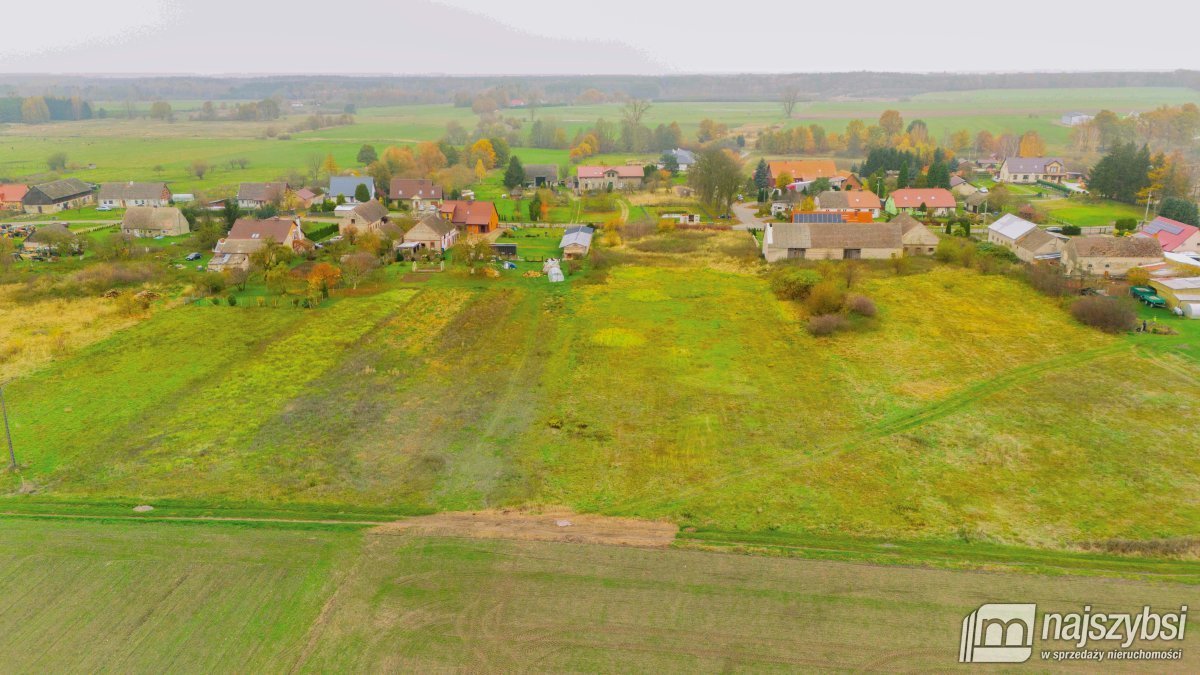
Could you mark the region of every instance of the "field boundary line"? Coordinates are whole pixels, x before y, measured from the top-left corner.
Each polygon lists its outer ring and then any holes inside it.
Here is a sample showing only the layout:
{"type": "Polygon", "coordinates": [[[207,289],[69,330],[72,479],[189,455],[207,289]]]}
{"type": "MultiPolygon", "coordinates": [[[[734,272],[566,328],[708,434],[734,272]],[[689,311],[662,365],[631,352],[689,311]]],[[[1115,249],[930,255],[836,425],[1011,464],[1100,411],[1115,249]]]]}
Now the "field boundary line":
{"type": "Polygon", "coordinates": [[[78,514],[0,511],[0,518],[101,520],[113,520],[155,522],[195,522],[234,523],[267,523],[376,526],[398,520],[394,517],[380,520],[296,519],[277,517],[197,516],[147,515],[143,516],[112,514],[108,515],[96,514],[78,514]]]}

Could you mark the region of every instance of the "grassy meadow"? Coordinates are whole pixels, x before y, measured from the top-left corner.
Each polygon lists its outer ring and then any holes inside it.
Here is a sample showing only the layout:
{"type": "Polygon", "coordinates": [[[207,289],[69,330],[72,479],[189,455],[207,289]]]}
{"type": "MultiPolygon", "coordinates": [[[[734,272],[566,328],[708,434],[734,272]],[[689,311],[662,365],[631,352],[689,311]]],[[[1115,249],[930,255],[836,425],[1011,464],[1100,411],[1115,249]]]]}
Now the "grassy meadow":
{"type": "MultiPolygon", "coordinates": [[[[1200,468],[1187,440],[1193,431],[1185,404],[1200,394],[1200,380],[1167,376],[1163,359],[1188,359],[1185,336],[1139,345],[1078,326],[1060,307],[1014,280],[942,266],[901,276],[877,267],[852,289],[876,300],[881,314],[858,331],[820,340],[806,333],[802,311],[772,295],[745,233],[682,232],[630,241],[612,251],[623,264],[581,269],[561,285],[522,276],[535,262],[493,280],[458,269],[414,279],[399,265],[357,293],[344,293],[314,312],[274,306],[190,304],[162,311],[11,382],[6,388],[23,477],[6,479],[11,503],[182,501],[330,512],[346,508],[408,513],[558,503],[583,511],[669,520],[712,531],[847,535],[990,542],[1064,549],[1097,539],[1186,537],[1200,514],[1195,496],[1200,468]]],[[[531,229],[511,238],[534,258],[553,253],[554,230],[531,229]]]]}
{"type": "MultiPolygon", "coordinates": [[[[7,599],[0,620],[0,660],[8,671],[239,672],[521,671],[590,672],[650,669],[660,672],[736,670],[951,670],[956,664],[962,617],[983,603],[1004,600],[1036,601],[1041,611],[1135,611],[1146,603],[1160,610],[1195,604],[1195,585],[907,568],[683,550],[653,550],[580,544],[386,534],[349,526],[260,523],[193,523],[11,519],[0,522],[0,593],[7,599]]],[[[1192,638],[1183,642],[1182,670],[1194,669],[1192,638]]]]}

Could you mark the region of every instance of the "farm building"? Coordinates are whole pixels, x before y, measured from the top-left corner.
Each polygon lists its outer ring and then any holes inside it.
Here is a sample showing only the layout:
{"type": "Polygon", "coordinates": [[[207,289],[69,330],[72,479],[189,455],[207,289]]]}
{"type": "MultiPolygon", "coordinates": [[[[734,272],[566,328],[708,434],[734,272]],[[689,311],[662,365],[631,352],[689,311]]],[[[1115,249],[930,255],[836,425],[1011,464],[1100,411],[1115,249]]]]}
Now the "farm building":
{"type": "Polygon", "coordinates": [[[1174,310],[1178,309],[1179,313],[1190,318],[1200,318],[1200,277],[1188,277],[1186,278],[1175,278],[1151,279],[1150,284],[1157,294],[1166,301],[1168,308],[1174,310]]]}
{"type": "Polygon", "coordinates": [[[1067,173],[1065,164],[1061,158],[1047,157],[1007,157],[1000,166],[997,180],[1004,183],[1031,184],[1043,181],[1061,183],[1066,179],[1067,173]]]}
{"type": "Polygon", "coordinates": [[[485,234],[494,230],[498,227],[498,213],[493,202],[487,201],[474,201],[452,200],[443,202],[438,209],[440,217],[471,234],[485,234]]]}
{"type": "Polygon", "coordinates": [[[822,211],[849,212],[865,212],[870,214],[872,218],[879,216],[882,208],[882,203],[878,196],[869,191],[846,191],[828,190],[817,195],[814,200],[817,210],[822,211]]]}
{"type": "Polygon", "coordinates": [[[452,223],[433,214],[429,214],[420,220],[404,234],[403,240],[404,244],[416,244],[416,248],[443,251],[453,246],[457,238],[458,230],[452,223]]]}
{"type": "Polygon", "coordinates": [[[121,227],[122,232],[137,237],[176,236],[187,234],[190,230],[188,222],[180,210],[174,207],[131,206],[127,209],[123,217],[121,227]]]}
{"type": "Polygon", "coordinates": [[[336,200],[340,197],[344,197],[345,203],[354,204],[358,202],[356,194],[360,185],[365,186],[369,196],[368,201],[375,200],[375,187],[374,180],[370,177],[346,176],[332,176],[330,180],[330,185],[327,194],[329,199],[336,200]]]}
{"type": "Polygon", "coordinates": [[[430,210],[436,210],[443,200],[443,189],[428,179],[393,178],[389,186],[389,198],[401,202],[405,202],[414,213],[430,210]]]}
{"type": "Polygon", "coordinates": [[[47,253],[53,250],[61,254],[59,247],[64,244],[75,241],[77,237],[66,225],[59,223],[50,223],[39,227],[22,242],[22,249],[28,253],[47,253]]]}
{"type": "Polygon", "coordinates": [[[1077,112],[1071,112],[1062,115],[1060,119],[1060,123],[1066,126],[1078,126],[1091,121],[1094,117],[1093,115],[1077,112]]]}
{"type": "Polygon", "coordinates": [[[903,248],[905,256],[933,255],[940,240],[938,236],[924,224],[907,214],[900,214],[888,222],[900,224],[903,248]]]}
{"type": "Polygon", "coordinates": [[[301,188],[295,192],[295,196],[300,208],[308,209],[316,202],[322,199],[322,195],[310,188],[301,188]]]}
{"type": "Polygon", "coordinates": [[[589,226],[574,226],[566,229],[559,243],[559,248],[563,250],[564,258],[570,259],[575,258],[582,258],[588,255],[594,232],[593,228],[589,226]]]}
{"type": "Polygon", "coordinates": [[[261,183],[240,183],[237,198],[237,203],[240,208],[249,210],[258,209],[270,204],[280,204],[292,188],[285,182],[263,182],[261,183]]]}
{"type": "Polygon", "coordinates": [[[924,189],[906,188],[893,191],[888,197],[885,208],[888,213],[893,215],[902,212],[913,214],[919,212],[924,212],[937,217],[953,215],[957,207],[954,195],[948,190],[940,188],[930,188],[924,189]]]}
{"type": "Polygon", "coordinates": [[[79,208],[94,202],[95,197],[92,186],[78,179],[70,178],[32,186],[28,190],[22,198],[23,210],[29,214],[55,213],[64,210],[79,208]]]}
{"type": "Polygon", "coordinates": [[[22,209],[22,199],[28,191],[28,186],[21,184],[11,184],[0,184],[0,210],[11,210],[16,211],[22,209]]]}
{"type": "Polygon", "coordinates": [[[762,253],[767,262],[791,259],[884,259],[901,256],[903,252],[902,224],[895,222],[881,223],[848,224],[842,223],[808,223],[768,224],[763,236],[762,253]]]}
{"type": "Polygon", "coordinates": [[[338,224],[339,234],[345,236],[354,231],[362,233],[372,231],[383,235],[381,224],[388,221],[388,208],[378,201],[373,200],[354,205],[341,219],[338,224]]]}
{"type": "Polygon", "coordinates": [[[108,206],[116,208],[127,208],[136,206],[157,207],[169,206],[172,198],[172,194],[165,182],[129,182],[101,184],[98,197],[98,201],[101,206],[108,206]]]}
{"type": "Polygon", "coordinates": [[[558,166],[553,164],[531,164],[524,166],[525,178],[525,186],[534,188],[549,187],[558,184],[559,180],[558,166]]]}
{"type": "Polygon", "coordinates": [[[1008,249],[1014,252],[1020,260],[1031,263],[1037,260],[1059,259],[1067,237],[1043,230],[1033,223],[1011,214],[1006,214],[989,226],[987,238],[988,242],[1008,249]]]}
{"type": "Polygon", "coordinates": [[[844,223],[849,222],[848,218],[854,215],[850,213],[834,212],[823,212],[801,211],[797,210],[792,212],[791,217],[791,223],[844,223]]]}
{"type": "Polygon", "coordinates": [[[964,210],[970,213],[988,213],[988,205],[989,193],[985,192],[981,190],[964,198],[964,210]]]}
{"type": "Polygon", "coordinates": [[[1163,256],[1161,246],[1155,238],[1142,237],[1084,236],[1071,239],[1063,248],[1062,259],[1065,273],[1069,275],[1091,275],[1109,277],[1123,277],[1131,268],[1156,263],[1162,260],[1163,256]]]}
{"type": "Polygon", "coordinates": [[[832,160],[799,160],[789,161],[782,160],[768,162],[770,184],[781,189],[787,185],[796,182],[803,182],[808,183],[820,178],[833,179],[839,175],[838,169],[832,160]],[[779,178],[785,175],[792,180],[780,185],[779,178]]]}
{"type": "Polygon", "coordinates": [[[1151,237],[1159,241],[1163,251],[1170,252],[1200,252],[1200,228],[1160,216],[1145,225],[1135,236],[1151,237]]]}
{"type": "Polygon", "coordinates": [[[578,190],[587,191],[612,189],[617,190],[634,189],[642,186],[644,179],[644,168],[639,165],[625,165],[623,166],[581,166],[577,168],[576,186],[578,190]]]}
{"type": "Polygon", "coordinates": [[[306,240],[298,219],[291,219],[278,217],[264,220],[243,218],[236,221],[227,236],[219,241],[214,249],[214,255],[208,266],[208,270],[219,272],[229,269],[248,269],[250,265],[250,255],[261,248],[269,241],[296,248],[306,240]]]}

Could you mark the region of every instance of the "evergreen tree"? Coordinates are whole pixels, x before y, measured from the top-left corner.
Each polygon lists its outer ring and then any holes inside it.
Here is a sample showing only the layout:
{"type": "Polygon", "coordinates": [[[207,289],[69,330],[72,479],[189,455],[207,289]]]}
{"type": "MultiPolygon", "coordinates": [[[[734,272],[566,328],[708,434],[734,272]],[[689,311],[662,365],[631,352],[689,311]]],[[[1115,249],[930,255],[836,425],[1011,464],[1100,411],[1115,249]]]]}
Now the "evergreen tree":
{"type": "Polygon", "coordinates": [[[1176,197],[1167,197],[1160,203],[1159,216],[1194,226],[1200,225],[1200,209],[1195,201],[1176,197]]]}
{"type": "Polygon", "coordinates": [[[378,157],[375,149],[372,145],[364,144],[361,147],[357,155],[357,162],[363,165],[368,165],[378,160],[378,157]]]}
{"type": "Polygon", "coordinates": [[[900,165],[897,183],[897,188],[901,189],[909,186],[910,180],[910,176],[909,163],[906,162],[900,165]]]}
{"type": "Polygon", "coordinates": [[[506,188],[510,190],[518,186],[523,185],[526,179],[526,175],[521,162],[517,156],[513,155],[510,159],[504,175],[503,182],[506,188]]]}
{"type": "Polygon", "coordinates": [[[536,193],[529,205],[529,215],[531,223],[540,220],[542,204],[540,193],[536,193]]]}
{"type": "Polygon", "coordinates": [[[753,176],[755,184],[760,190],[764,190],[770,187],[770,174],[769,167],[765,159],[760,159],[753,176]]]}

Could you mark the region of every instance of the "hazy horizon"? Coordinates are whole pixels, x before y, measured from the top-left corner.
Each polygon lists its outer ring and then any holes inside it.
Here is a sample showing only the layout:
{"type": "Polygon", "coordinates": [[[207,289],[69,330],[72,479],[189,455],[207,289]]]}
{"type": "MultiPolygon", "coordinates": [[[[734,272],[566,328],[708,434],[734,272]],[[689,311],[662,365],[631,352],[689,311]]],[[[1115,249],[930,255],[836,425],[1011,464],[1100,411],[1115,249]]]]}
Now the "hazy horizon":
{"type": "MultiPolygon", "coordinates": [[[[113,0],[103,5],[70,1],[51,31],[27,31],[8,36],[0,46],[0,73],[138,76],[207,76],[248,77],[270,75],[413,76],[664,75],[876,72],[989,74],[1000,73],[1149,72],[1200,68],[1200,54],[1191,48],[1191,27],[1200,10],[1153,0],[1139,7],[1137,17],[1176,17],[1139,33],[1115,18],[1129,10],[1108,0],[1083,9],[1013,0],[1000,11],[901,7],[875,0],[855,4],[855,12],[817,12],[777,0],[764,0],[751,13],[723,13],[690,3],[613,0],[600,12],[549,11],[532,0],[484,3],[473,0],[411,0],[400,6],[377,0],[332,12],[328,3],[294,0],[283,13],[277,5],[257,5],[231,0],[211,0],[202,7],[177,0],[113,0]]],[[[21,4],[8,10],[12,25],[36,25],[44,10],[21,4]]]]}

